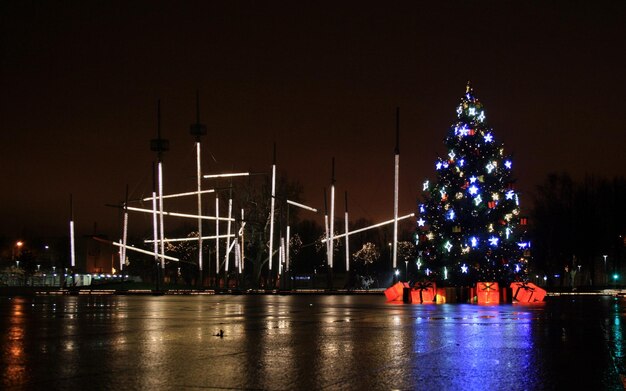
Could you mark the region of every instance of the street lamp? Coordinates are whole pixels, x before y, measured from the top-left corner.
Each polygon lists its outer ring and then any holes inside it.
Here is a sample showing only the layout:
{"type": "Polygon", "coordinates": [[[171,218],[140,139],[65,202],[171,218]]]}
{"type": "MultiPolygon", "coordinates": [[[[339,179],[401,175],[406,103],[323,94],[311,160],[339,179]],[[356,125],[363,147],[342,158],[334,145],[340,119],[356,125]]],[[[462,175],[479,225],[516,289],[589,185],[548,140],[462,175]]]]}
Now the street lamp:
{"type": "Polygon", "coordinates": [[[16,256],[18,259],[21,254],[21,248],[22,248],[24,244],[22,241],[18,240],[12,248],[12,260],[16,261],[16,267],[19,267],[19,259],[16,260],[16,256]],[[17,252],[16,250],[17,247],[17,252]]]}
{"type": "Polygon", "coordinates": [[[409,279],[408,278],[408,260],[405,260],[405,276],[407,283],[409,279]]]}
{"type": "Polygon", "coordinates": [[[605,277],[605,281],[608,285],[607,265],[607,259],[608,255],[603,255],[604,261],[604,267],[605,277]]]}

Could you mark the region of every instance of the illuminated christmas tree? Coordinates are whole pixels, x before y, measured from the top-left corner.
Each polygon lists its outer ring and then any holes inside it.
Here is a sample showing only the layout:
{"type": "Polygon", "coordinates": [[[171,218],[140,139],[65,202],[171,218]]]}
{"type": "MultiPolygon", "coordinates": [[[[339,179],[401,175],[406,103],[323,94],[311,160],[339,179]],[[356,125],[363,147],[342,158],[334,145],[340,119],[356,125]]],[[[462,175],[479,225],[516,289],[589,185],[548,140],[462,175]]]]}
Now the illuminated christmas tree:
{"type": "Polygon", "coordinates": [[[505,154],[501,143],[496,142],[493,131],[486,123],[485,111],[468,82],[465,95],[457,108],[457,121],[453,124],[445,141],[447,156],[438,158],[435,164],[436,181],[424,181],[422,201],[418,206],[416,239],[419,269],[431,278],[454,285],[467,285],[479,281],[496,281],[507,284],[515,279],[523,279],[527,270],[528,242],[523,239],[526,231],[526,219],[520,216],[519,196],[514,187],[511,158],[505,154]]]}

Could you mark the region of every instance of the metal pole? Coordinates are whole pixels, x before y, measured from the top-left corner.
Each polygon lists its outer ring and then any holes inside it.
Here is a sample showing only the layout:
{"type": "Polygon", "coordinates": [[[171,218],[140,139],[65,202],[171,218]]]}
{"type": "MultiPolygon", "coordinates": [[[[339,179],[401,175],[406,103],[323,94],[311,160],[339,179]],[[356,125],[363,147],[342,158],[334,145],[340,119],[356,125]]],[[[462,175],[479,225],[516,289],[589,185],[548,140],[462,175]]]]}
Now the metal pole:
{"type": "Polygon", "coordinates": [[[348,209],[348,201],[347,190],[345,193],[345,246],[346,268],[347,273],[350,269],[349,260],[350,262],[349,243],[349,230],[348,209]]]}
{"type": "MultiPolygon", "coordinates": [[[[232,207],[232,198],[229,198],[228,209],[228,217],[229,219],[227,225],[227,239],[226,248],[230,250],[230,239],[231,227],[232,207]]],[[[226,251],[225,258],[225,271],[226,277],[227,279],[227,274],[229,270],[229,257],[230,251],[226,251]]]]}
{"type": "Polygon", "coordinates": [[[332,159],[332,166],[331,189],[331,196],[330,224],[330,228],[329,228],[331,236],[330,240],[329,261],[329,265],[332,270],[333,265],[334,251],[334,242],[332,237],[334,236],[334,210],[335,188],[334,184],[335,182],[334,171],[335,163],[334,156],[332,159]]]}
{"type": "Polygon", "coordinates": [[[244,219],[244,210],[242,207],[241,212],[242,225],[241,232],[241,260],[239,269],[239,273],[243,273],[242,272],[244,268],[244,253],[245,243],[244,238],[245,230],[243,229],[244,219]]]}
{"type": "Polygon", "coordinates": [[[123,234],[122,241],[123,247],[121,248],[120,267],[120,272],[122,271],[126,260],[126,250],[128,231],[128,212],[127,208],[128,200],[128,184],[126,187],[126,194],[124,206],[123,234]]]}
{"type": "MultiPolygon", "coordinates": [[[[196,144],[197,150],[197,185],[198,193],[197,198],[198,216],[202,215],[201,178],[202,180],[201,171],[201,144],[199,140],[196,144]]],[[[202,219],[199,216],[198,220],[198,262],[200,277],[201,278],[200,285],[202,285],[203,258],[202,226],[202,219]]]]}
{"type": "Polygon", "coordinates": [[[162,163],[160,160],[158,163],[158,175],[159,197],[159,211],[160,219],[159,223],[160,227],[160,251],[161,263],[161,267],[163,270],[165,266],[164,249],[165,245],[164,238],[165,240],[164,233],[164,217],[163,213],[164,209],[163,202],[163,180],[162,163]]]}
{"type": "Polygon", "coordinates": [[[325,239],[327,260],[327,263],[329,263],[329,252],[330,254],[329,245],[330,241],[329,226],[328,212],[327,201],[326,190],[324,187],[324,203],[325,213],[324,217],[325,229],[325,239]]]}
{"type": "Polygon", "coordinates": [[[398,228],[398,203],[399,181],[399,108],[397,108],[396,144],[395,150],[394,181],[394,216],[393,249],[393,268],[396,269],[397,263],[397,250],[398,228]]]}
{"type": "MultiPolygon", "coordinates": [[[[276,165],[276,146],[274,143],[274,156],[272,168],[271,198],[270,215],[270,227],[269,250],[269,270],[272,271],[272,263],[273,245],[274,223],[275,199],[275,187],[276,165]]],[[[271,271],[270,276],[271,278],[271,271]]]]}
{"type": "MultiPolygon", "coordinates": [[[[202,215],[202,198],[201,181],[202,177],[201,170],[201,137],[207,134],[207,126],[200,123],[200,113],[199,92],[197,89],[196,94],[196,123],[190,126],[190,134],[195,137],[197,150],[197,196],[198,216],[202,215]]],[[[203,284],[203,248],[202,225],[202,219],[198,217],[198,252],[199,284],[201,287],[203,284]]]]}
{"type": "Polygon", "coordinates": [[[154,162],[152,168],[153,173],[152,177],[153,179],[153,187],[152,196],[153,200],[152,204],[153,208],[153,234],[154,242],[153,246],[154,258],[154,266],[156,269],[156,275],[155,280],[156,284],[156,290],[159,291],[159,271],[158,264],[159,260],[158,255],[158,231],[157,208],[156,186],[155,173],[155,167],[154,162]]]}
{"type": "Polygon", "coordinates": [[[71,267],[74,268],[75,266],[75,243],[73,213],[73,201],[71,193],[70,195],[70,249],[71,263],[71,267]]]}
{"type": "Polygon", "coordinates": [[[216,218],[215,222],[216,240],[215,247],[216,245],[216,252],[215,250],[216,255],[215,260],[216,258],[216,285],[218,284],[219,272],[219,258],[220,260],[219,253],[219,196],[217,192],[215,194],[215,208],[216,218]]]}

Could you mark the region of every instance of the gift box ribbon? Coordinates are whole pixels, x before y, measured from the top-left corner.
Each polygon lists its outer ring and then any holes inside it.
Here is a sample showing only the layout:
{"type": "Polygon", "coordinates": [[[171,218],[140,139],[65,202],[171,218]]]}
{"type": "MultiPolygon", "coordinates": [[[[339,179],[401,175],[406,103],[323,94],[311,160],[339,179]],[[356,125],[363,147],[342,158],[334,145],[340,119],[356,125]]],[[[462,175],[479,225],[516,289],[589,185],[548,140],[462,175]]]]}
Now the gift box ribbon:
{"type": "Polygon", "coordinates": [[[422,292],[425,290],[433,288],[433,284],[430,282],[419,282],[414,285],[414,289],[420,290],[419,291],[420,304],[421,303],[423,303],[423,299],[422,292]]]}
{"type": "Polygon", "coordinates": [[[517,296],[521,288],[531,293],[531,297],[532,297],[532,293],[534,293],[535,288],[529,286],[527,282],[521,282],[514,294],[513,297],[517,299],[517,296]]]}

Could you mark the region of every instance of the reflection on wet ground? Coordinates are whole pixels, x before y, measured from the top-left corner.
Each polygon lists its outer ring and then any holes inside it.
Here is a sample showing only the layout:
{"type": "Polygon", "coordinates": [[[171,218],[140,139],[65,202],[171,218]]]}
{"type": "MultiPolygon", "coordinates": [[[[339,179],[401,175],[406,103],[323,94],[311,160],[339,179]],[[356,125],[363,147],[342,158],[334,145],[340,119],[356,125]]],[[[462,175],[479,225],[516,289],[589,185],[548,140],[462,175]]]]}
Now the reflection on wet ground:
{"type": "Polygon", "coordinates": [[[171,296],[149,297],[123,296],[0,298],[0,389],[92,389],[96,384],[98,389],[269,389],[504,389],[508,390],[573,389],[623,389],[619,374],[624,373],[624,332],[626,300],[609,297],[559,297],[538,305],[514,305],[482,306],[466,304],[410,305],[385,303],[384,296],[171,296]],[[221,328],[224,337],[214,336],[221,328]]]}

